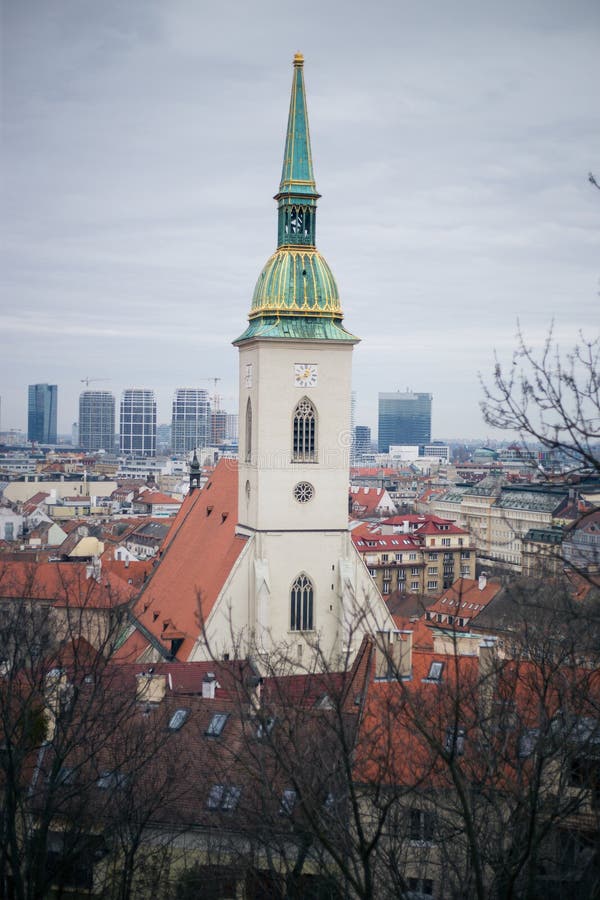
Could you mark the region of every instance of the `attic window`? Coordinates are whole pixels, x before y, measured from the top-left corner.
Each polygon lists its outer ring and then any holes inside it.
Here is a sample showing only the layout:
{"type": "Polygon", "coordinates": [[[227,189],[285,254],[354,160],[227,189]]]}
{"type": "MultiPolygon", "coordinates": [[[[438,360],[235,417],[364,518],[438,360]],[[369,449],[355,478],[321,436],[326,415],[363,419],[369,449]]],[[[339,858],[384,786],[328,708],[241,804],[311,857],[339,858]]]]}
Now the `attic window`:
{"type": "Polygon", "coordinates": [[[267,736],[271,733],[275,724],[275,717],[268,717],[257,725],[256,735],[258,739],[262,739],[267,736]]]}
{"type": "Polygon", "coordinates": [[[463,728],[456,728],[451,726],[446,729],[446,732],[444,748],[446,753],[459,756],[464,754],[465,732],[463,728]]]}
{"type": "Polygon", "coordinates": [[[208,809],[213,810],[232,811],[236,809],[241,795],[241,788],[233,785],[214,784],[210,789],[207,801],[207,805],[208,809]]]}
{"type": "Polygon", "coordinates": [[[213,506],[208,506],[206,510],[206,515],[208,518],[211,514],[213,510],[213,506]]]}
{"type": "Polygon", "coordinates": [[[57,784],[64,785],[69,785],[74,783],[75,779],[75,771],[73,767],[65,766],[61,766],[56,776],[56,780],[57,784]]]}
{"type": "Polygon", "coordinates": [[[223,523],[227,520],[228,516],[228,512],[223,512],[221,515],[221,523],[223,523]]]}
{"type": "Polygon", "coordinates": [[[430,665],[428,674],[424,681],[431,682],[440,683],[441,681],[444,663],[440,661],[432,661],[430,665]]]}
{"type": "Polygon", "coordinates": [[[126,786],[128,779],[128,775],[117,770],[102,771],[96,783],[98,788],[103,790],[107,790],[113,788],[121,789],[126,786]]]}
{"type": "Polygon", "coordinates": [[[283,791],[279,811],[280,815],[290,816],[294,809],[297,798],[297,792],[292,789],[287,789],[283,791]]]}
{"type": "Polygon", "coordinates": [[[220,736],[223,731],[225,725],[229,714],[223,713],[214,713],[206,730],[206,736],[216,737],[220,736]]]}
{"type": "Polygon", "coordinates": [[[183,725],[187,719],[189,715],[189,710],[184,708],[179,708],[172,715],[167,728],[171,731],[178,731],[183,725]]]}

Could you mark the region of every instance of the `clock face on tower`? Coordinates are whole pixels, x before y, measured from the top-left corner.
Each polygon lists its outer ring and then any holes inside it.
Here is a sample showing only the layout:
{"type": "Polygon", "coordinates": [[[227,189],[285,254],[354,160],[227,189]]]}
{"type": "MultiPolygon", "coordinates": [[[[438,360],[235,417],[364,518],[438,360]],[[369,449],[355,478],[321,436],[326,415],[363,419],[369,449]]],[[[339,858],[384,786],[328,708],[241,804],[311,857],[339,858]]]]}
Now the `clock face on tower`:
{"type": "Polygon", "coordinates": [[[298,387],[314,387],[317,385],[318,373],[317,365],[308,363],[294,364],[294,384],[298,387]]]}

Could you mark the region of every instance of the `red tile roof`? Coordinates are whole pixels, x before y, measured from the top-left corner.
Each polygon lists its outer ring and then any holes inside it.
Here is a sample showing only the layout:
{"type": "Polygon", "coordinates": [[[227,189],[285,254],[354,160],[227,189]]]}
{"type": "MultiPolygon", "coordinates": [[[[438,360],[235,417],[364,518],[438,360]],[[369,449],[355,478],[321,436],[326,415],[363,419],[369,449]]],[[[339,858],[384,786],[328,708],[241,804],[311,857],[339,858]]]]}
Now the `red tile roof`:
{"type": "MultiPolygon", "coordinates": [[[[246,538],[236,535],[237,511],[237,462],[228,459],[221,461],[203,489],[193,491],[186,497],[168,534],[151,577],[135,605],[134,613],[141,626],[146,629],[170,651],[170,641],[165,635],[179,633],[184,639],[178,653],[178,659],[187,659],[201,631],[201,621],[208,617],[233,566],[245,546],[246,538]]],[[[125,659],[148,644],[139,632],[123,645],[120,655],[125,659]]]]}
{"type": "Polygon", "coordinates": [[[29,599],[49,602],[59,606],[70,606],[96,608],[107,608],[117,606],[131,600],[137,592],[136,586],[128,584],[128,580],[115,570],[105,571],[103,566],[100,570],[99,580],[88,576],[86,563],[72,562],[37,562],[5,561],[0,568],[0,596],[11,599],[29,599]]]}
{"type": "MultiPolygon", "coordinates": [[[[486,608],[488,604],[502,588],[499,582],[489,581],[480,589],[478,579],[472,579],[460,578],[448,589],[441,596],[435,603],[428,607],[427,616],[432,626],[447,624],[447,623],[435,621],[438,615],[454,617],[452,627],[461,630],[456,620],[460,618],[469,621],[473,619],[486,608]]],[[[469,626],[465,624],[465,628],[469,626]]]]}

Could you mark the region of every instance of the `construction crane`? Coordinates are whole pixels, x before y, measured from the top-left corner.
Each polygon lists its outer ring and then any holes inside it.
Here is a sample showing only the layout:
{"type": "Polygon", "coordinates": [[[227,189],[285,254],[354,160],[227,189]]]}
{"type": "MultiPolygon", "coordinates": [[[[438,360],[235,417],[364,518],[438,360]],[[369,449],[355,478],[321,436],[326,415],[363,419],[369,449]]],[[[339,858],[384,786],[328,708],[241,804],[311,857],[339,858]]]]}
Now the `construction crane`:
{"type": "Polygon", "coordinates": [[[91,382],[104,381],[110,381],[110,378],[95,377],[91,377],[87,376],[79,380],[83,383],[88,387],[91,382]]]}
{"type": "Polygon", "coordinates": [[[218,411],[220,407],[220,398],[217,392],[217,387],[218,383],[222,380],[220,377],[209,377],[207,378],[200,378],[199,381],[207,381],[213,383],[213,395],[211,399],[211,402],[215,411],[218,411]]]}

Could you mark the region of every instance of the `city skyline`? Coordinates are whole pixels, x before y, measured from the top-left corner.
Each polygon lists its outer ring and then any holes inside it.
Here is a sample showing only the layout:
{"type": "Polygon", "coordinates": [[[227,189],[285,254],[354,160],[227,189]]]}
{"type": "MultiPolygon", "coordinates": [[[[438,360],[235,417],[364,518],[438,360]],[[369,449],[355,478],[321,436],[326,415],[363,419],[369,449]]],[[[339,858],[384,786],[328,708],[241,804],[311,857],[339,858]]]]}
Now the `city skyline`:
{"type": "Polygon", "coordinates": [[[598,81],[597,41],[600,12],[595,4],[581,0],[563,11],[539,2],[491,8],[468,3],[458,11],[439,3],[422,10],[409,3],[381,3],[378,16],[357,4],[344,5],[344,16],[324,15],[317,33],[287,9],[266,2],[258,11],[239,7],[239,28],[232,33],[226,8],[201,10],[191,4],[104,6],[83,3],[87,14],[74,16],[68,2],[8,7],[4,24],[5,55],[3,151],[7,239],[3,253],[6,293],[2,320],[2,428],[25,427],[26,384],[50,380],[60,386],[59,432],[69,432],[84,372],[108,379],[114,395],[133,382],[154,386],[162,421],[167,421],[173,386],[193,382],[200,357],[202,381],[218,376],[225,409],[236,409],[236,355],[230,343],[240,332],[260,267],[275,245],[272,196],[280,162],[271,135],[284,132],[287,89],[283,64],[299,49],[308,61],[320,205],[319,244],[336,274],[348,329],[360,337],[354,367],[358,423],[377,427],[377,392],[410,384],[435,395],[432,437],[485,437],[490,433],[480,418],[478,372],[491,379],[494,347],[506,361],[514,348],[518,317],[527,343],[540,348],[553,319],[556,338],[567,353],[581,329],[589,335],[597,330],[598,283],[596,234],[600,218],[598,192],[586,182],[598,136],[593,85],[598,81]]]}

